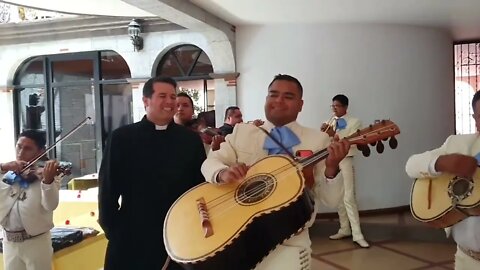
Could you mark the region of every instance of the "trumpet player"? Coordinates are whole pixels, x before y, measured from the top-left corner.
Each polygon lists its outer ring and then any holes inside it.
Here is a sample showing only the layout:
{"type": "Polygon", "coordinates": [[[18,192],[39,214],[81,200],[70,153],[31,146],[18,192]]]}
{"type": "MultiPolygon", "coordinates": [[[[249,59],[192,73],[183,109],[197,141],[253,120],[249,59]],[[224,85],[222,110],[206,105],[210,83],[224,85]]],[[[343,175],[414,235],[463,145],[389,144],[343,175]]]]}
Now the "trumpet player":
{"type": "MultiPolygon", "coordinates": [[[[355,196],[354,171],[353,164],[353,157],[358,151],[356,147],[352,147],[345,158],[339,164],[341,172],[343,176],[344,186],[344,194],[343,199],[340,203],[338,209],[340,228],[337,233],[328,237],[332,240],[337,240],[352,236],[354,242],[363,248],[368,248],[370,244],[365,240],[361,231],[359,219],[358,209],[355,196]]],[[[331,119],[322,125],[321,130],[333,137],[336,133],[341,139],[350,135],[357,131],[361,127],[361,123],[359,119],[349,116],[347,112],[349,101],[348,97],[342,94],[333,96],[331,108],[332,106],[333,115],[331,119]]]]}

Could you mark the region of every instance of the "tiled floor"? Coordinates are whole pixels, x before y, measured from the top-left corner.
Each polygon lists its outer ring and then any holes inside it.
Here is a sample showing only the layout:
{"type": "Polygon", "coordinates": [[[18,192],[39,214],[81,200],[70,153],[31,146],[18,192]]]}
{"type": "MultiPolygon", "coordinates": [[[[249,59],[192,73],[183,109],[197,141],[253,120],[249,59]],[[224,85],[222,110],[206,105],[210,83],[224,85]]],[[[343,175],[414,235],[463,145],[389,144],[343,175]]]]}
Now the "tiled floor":
{"type": "Polygon", "coordinates": [[[453,265],[456,246],[452,239],[447,239],[443,230],[431,228],[414,220],[408,211],[404,213],[361,217],[362,230],[371,247],[367,249],[360,248],[352,242],[352,238],[339,240],[329,240],[328,236],[335,233],[338,229],[338,221],[329,219],[319,219],[310,230],[312,240],[313,258],[312,270],[343,270],[347,269],[356,270],[403,270],[416,269],[421,270],[454,269],[453,265]]]}

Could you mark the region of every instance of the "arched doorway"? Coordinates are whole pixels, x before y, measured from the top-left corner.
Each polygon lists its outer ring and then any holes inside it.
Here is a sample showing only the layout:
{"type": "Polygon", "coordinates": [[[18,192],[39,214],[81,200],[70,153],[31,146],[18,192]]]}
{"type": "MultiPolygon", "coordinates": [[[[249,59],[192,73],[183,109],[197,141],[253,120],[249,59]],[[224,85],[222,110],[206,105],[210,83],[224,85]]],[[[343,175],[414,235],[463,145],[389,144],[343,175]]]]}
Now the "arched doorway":
{"type": "Polygon", "coordinates": [[[215,109],[215,86],[214,81],[209,74],[213,73],[213,67],[209,58],[203,50],[194,45],[187,44],[174,47],[164,54],[156,69],[156,75],[166,76],[174,78],[177,82],[180,91],[188,93],[193,98],[195,107],[195,113],[206,111],[210,111],[215,109]]]}
{"type": "Polygon", "coordinates": [[[71,136],[57,145],[54,151],[49,152],[49,157],[62,161],[71,162],[73,166],[72,175],[64,180],[62,187],[72,178],[97,172],[102,158],[102,152],[106,138],[111,131],[120,126],[133,122],[132,103],[132,91],[131,86],[127,81],[130,76],[130,70],[124,59],[117,53],[113,51],[96,51],[92,52],[37,56],[26,60],[16,71],[14,79],[14,97],[15,133],[19,134],[22,130],[36,130],[44,133],[47,139],[47,145],[51,145],[88,116],[92,118],[92,122],[84,126],[71,136]]]}

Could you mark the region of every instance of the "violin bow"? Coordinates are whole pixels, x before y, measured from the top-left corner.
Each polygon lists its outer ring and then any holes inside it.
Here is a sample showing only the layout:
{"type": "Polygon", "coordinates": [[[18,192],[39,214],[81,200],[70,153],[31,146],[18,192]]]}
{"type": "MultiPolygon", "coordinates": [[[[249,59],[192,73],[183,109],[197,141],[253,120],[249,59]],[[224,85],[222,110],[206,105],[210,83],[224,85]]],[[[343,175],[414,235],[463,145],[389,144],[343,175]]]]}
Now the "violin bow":
{"type": "Polygon", "coordinates": [[[67,138],[90,121],[92,117],[87,117],[65,135],[53,144],[47,148],[41,153],[27,163],[27,164],[20,172],[20,174],[24,173],[27,170],[47,153],[54,148],[57,144],[61,142],[67,138]]]}

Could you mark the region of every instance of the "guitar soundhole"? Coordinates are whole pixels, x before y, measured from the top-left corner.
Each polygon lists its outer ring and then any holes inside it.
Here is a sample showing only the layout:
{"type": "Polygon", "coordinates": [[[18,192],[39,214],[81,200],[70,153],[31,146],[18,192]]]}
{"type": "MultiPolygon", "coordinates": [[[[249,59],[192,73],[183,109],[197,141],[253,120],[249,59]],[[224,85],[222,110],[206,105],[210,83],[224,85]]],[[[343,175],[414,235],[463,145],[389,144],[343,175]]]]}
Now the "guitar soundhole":
{"type": "Polygon", "coordinates": [[[244,181],[238,188],[236,192],[236,199],[239,204],[248,205],[252,205],[264,200],[271,195],[276,185],[274,178],[266,174],[261,175],[257,175],[244,181]]]}
{"type": "Polygon", "coordinates": [[[473,180],[459,177],[454,177],[449,184],[448,191],[450,197],[455,199],[459,201],[463,200],[471,195],[473,188],[473,180]]]}

